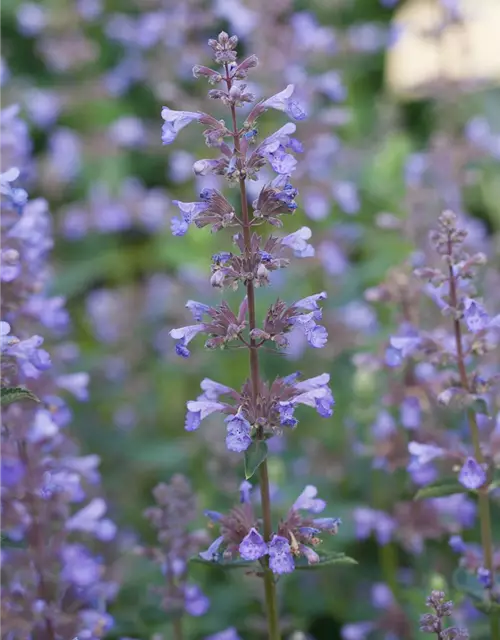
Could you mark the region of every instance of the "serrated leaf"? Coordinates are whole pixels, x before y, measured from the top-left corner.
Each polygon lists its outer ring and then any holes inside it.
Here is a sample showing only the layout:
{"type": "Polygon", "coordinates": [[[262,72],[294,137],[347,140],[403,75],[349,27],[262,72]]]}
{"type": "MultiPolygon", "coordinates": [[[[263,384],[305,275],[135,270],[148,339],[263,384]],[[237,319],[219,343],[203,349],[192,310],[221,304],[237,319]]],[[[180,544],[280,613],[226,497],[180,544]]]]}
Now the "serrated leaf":
{"type": "Polygon", "coordinates": [[[40,402],[39,398],[29,390],[23,387],[1,387],[0,391],[1,393],[0,398],[2,406],[6,406],[16,402],[19,402],[25,400],[31,400],[36,402],[40,402]]]}
{"type": "Polygon", "coordinates": [[[445,478],[430,484],[420,489],[415,496],[413,500],[418,500],[430,498],[442,497],[457,494],[467,493],[468,490],[455,478],[445,478]]]}
{"type": "Polygon", "coordinates": [[[206,560],[198,556],[190,558],[190,562],[196,564],[201,564],[207,566],[216,567],[224,569],[231,569],[242,568],[252,566],[254,562],[240,559],[230,560],[223,559],[223,558],[214,560],[212,561],[206,560]]]}
{"type": "Polygon", "coordinates": [[[306,558],[302,557],[295,561],[295,568],[299,570],[314,570],[321,569],[327,566],[334,565],[353,565],[358,564],[356,560],[340,552],[332,552],[330,553],[319,554],[321,559],[318,563],[310,564],[307,562],[306,558]]]}
{"type": "Polygon", "coordinates": [[[258,468],[264,461],[267,457],[268,449],[266,442],[258,440],[255,440],[248,448],[245,452],[244,460],[245,472],[245,478],[248,480],[253,476],[258,468]]]}

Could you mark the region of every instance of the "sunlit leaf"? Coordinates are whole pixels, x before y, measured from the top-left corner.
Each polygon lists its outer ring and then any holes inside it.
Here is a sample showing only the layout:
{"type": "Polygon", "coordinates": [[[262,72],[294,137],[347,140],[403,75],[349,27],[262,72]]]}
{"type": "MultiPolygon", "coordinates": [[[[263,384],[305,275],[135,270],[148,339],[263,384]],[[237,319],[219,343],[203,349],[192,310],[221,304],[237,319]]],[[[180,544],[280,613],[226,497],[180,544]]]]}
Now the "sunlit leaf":
{"type": "Polygon", "coordinates": [[[29,390],[23,387],[1,387],[0,396],[2,406],[6,406],[16,402],[19,402],[25,400],[31,400],[36,402],[40,402],[39,398],[29,390]]]}

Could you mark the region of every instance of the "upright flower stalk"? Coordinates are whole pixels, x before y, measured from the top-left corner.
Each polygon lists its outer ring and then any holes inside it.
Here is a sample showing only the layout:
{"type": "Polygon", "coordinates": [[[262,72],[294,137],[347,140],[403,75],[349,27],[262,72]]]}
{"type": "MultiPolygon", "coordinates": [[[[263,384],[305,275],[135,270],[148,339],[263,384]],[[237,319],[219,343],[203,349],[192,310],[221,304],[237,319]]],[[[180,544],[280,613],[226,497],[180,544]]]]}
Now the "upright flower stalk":
{"type": "MultiPolygon", "coordinates": [[[[99,456],[81,455],[69,432],[72,413],[66,398],[68,391],[79,401],[87,400],[89,375],[85,372],[68,373],[61,349],[64,343],[55,344],[51,355],[45,348],[44,337],[59,338],[67,334],[71,322],[63,298],[50,296],[50,254],[53,244],[51,217],[45,199],[30,199],[23,188],[12,183],[30,174],[29,165],[11,168],[0,176],[2,291],[1,299],[0,346],[2,365],[0,384],[2,412],[1,451],[2,573],[2,636],[6,638],[42,638],[49,640],[64,638],[103,638],[115,622],[105,609],[119,586],[109,579],[102,558],[92,552],[114,539],[117,526],[106,516],[107,504],[99,494],[99,456]]],[[[14,141],[14,152],[29,147],[18,133],[25,130],[17,106],[9,107],[10,117],[3,139],[14,141]]]]}
{"type": "MultiPolygon", "coordinates": [[[[462,315],[474,329],[485,330],[490,321],[487,314],[483,315],[477,303],[469,297],[465,303],[465,309],[461,309],[457,292],[457,272],[460,268],[459,260],[465,258],[460,246],[463,240],[461,230],[457,228],[456,216],[450,212],[445,212],[440,219],[441,226],[446,239],[444,256],[448,263],[448,273],[450,305],[453,315],[453,329],[455,341],[457,364],[461,388],[469,397],[473,394],[466,368],[460,319],[462,315]]],[[[477,488],[481,540],[484,557],[484,565],[487,587],[490,599],[494,598],[495,573],[491,518],[489,496],[489,483],[485,473],[484,481],[477,488]]],[[[475,461],[484,472],[486,461],[481,448],[479,428],[474,410],[467,408],[467,414],[469,427],[474,453],[475,461]]],[[[500,640],[500,629],[498,616],[490,615],[492,640],[500,640]]]]}
{"type": "MultiPolygon", "coordinates": [[[[246,344],[249,354],[250,369],[254,402],[258,403],[258,394],[260,375],[258,349],[257,342],[253,336],[256,329],[255,290],[253,280],[249,278],[246,284],[250,337],[250,342],[246,344]]],[[[263,574],[267,612],[269,638],[273,640],[280,637],[276,589],[272,572],[267,569],[263,574]]],[[[263,533],[266,540],[271,540],[272,528],[271,503],[267,459],[260,464],[260,488],[263,522],[263,533]]],[[[239,182],[245,257],[250,260],[252,255],[251,236],[251,222],[249,214],[245,180],[245,174],[240,171],[239,182]]],[[[237,126],[236,111],[235,105],[231,104],[232,127],[235,155],[241,162],[242,158],[240,143],[240,133],[237,126]]],[[[227,63],[225,63],[225,79],[228,93],[230,94],[233,84],[232,77],[227,63]]],[[[263,428],[259,428],[256,435],[259,441],[264,440],[263,428]]]]}
{"type": "Polygon", "coordinates": [[[464,453],[465,447],[458,452],[426,443],[410,442],[409,450],[414,460],[421,459],[419,466],[433,460],[458,458],[462,465],[458,474],[457,492],[467,490],[477,494],[481,544],[480,554],[475,553],[457,535],[449,541],[452,548],[463,555],[462,564],[466,570],[475,573],[477,588],[473,595],[480,600],[480,608],[490,614],[491,640],[500,640],[500,630],[497,610],[500,599],[498,584],[494,575],[498,568],[498,557],[494,550],[489,496],[494,472],[493,447],[494,432],[481,434],[476,414],[488,412],[486,398],[498,381],[498,375],[489,375],[488,369],[468,372],[467,367],[474,356],[483,355],[497,346],[500,327],[500,316],[490,317],[476,297],[474,282],[476,268],[487,261],[483,253],[469,255],[463,246],[468,232],[459,226],[457,215],[450,211],[444,211],[439,218],[439,228],[431,234],[432,245],[445,263],[444,270],[427,267],[415,270],[416,276],[429,281],[427,291],[436,302],[445,316],[451,318],[452,332],[447,342],[438,340],[430,334],[420,336],[411,329],[406,328],[406,335],[391,339],[391,345],[407,355],[430,354],[443,366],[454,365],[455,371],[450,373],[451,380],[436,398],[442,405],[465,411],[471,438],[472,450],[471,454],[464,453]]]}
{"type": "Polygon", "coordinates": [[[258,351],[264,345],[279,350],[287,347],[289,331],[303,332],[311,348],[320,348],[326,344],[327,332],[319,323],[322,314],[319,302],[327,297],[324,291],[290,304],[278,299],[268,310],[261,327],[256,320],[255,288],[268,285],[273,271],[288,266],[291,255],[306,257],[314,255],[314,248],[307,242],[312,233],[306,226],[283,237],[271,236],[264,238],[256,232],[266,222],[277,228],[282,227],[281,216],[295,213],[297,191],[289,181],[297,163],[293,154],[302,151],[301,143],[291,136],[297,128],[291,121],[257,144],[257,119],[270,108],[283,112],[295,120],[302,120],[306,114],[292,98],[293,85],[274,96],[254,104],[242,126],[238,125],[237,108],[255,101],[242,82],[259,60],[253,55],[238,63],[236,54],[237,38],[223,33],[209,42],[220,71],[197,65],[193,70],[195,77],[205,76],[212,85],[225,85],[225,89],[212,89],[208,96],[221,102],[230,110],[231,126],[205,113],[174,111],[164,106],[162,141],[169,145],[187,124],[197,121],[206,126],[204,134],[207,147],[219,149],[220,158],[198,160],[193,167],[195,174],[202,176],[213,174],[223,176],[231,184],[240,186],[240,210],[238,214],[222,193],[212,188],[202,189],[199,202],[175,202],[182,216],[171,221],[174,236],[183,236],[193,223],[197,227],[212,226],[212,233],[233,226],[239,231],[232,237],[237,251],[224,251],[212,256],[211,285],[218,289],[244,287],[246,293],[236,314],[225,301],[215,307],[191,299],[186,305],[197,323],[171,330],[170,335],[177,340],[176,353],[186,359],[190,354],[188,344],[199,334],[207,334],[207,348],[227,348],[233,341],[248,348],[250,372],[240,391],[206,378],[201,382],[202,394],[187,404],[186,431],[196,430],[203,419],[214,413],[224,414],[226,427],[226,445],[229,450],[244,453],[246,479],[241,485],[240,505],[225,515],[210,510],[206,515],[220,527],[221,534],[199,558],[204,562],[258,564],[255,574],[263,578],[269,639],[278,640],[280,636],[276,583],[280,575],[292,572],[297,567],[340,561],[354,562],[341,554],[320,555],[314,549],[320,542],[319,533],[336,534],[340,521],[335,518],[310,518],[303,513],[318,514],[327,506],[312,485],[307,486],[276,528],[273,524],[267,462],[267,439],[297,426],[294,410],[302,403],[316,409],[320,417],[332,417],[334,400],[330,390],[328,373],[301,382],[299,372],[266,383],[260,375],[258,351]],[[267,163],[277,175],[261,191],[249,210],[246,180],[256,180],[259,172],[267,163]],[[262,518],[255,517],[251,499],[252,486],[248,480],[259,470],[262,518]]]}

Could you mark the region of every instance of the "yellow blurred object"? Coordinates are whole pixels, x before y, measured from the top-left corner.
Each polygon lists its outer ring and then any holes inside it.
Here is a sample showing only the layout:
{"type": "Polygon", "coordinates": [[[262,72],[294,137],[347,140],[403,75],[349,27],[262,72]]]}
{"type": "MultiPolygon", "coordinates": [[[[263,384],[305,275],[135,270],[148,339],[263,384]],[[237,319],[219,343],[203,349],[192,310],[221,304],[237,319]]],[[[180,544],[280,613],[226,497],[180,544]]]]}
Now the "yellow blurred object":
{"type": "Polygon", "coordinates": [[[500,83],[500,0],[410,0],[395,13],[394,24],[397,34],[395,44],[388,50],[386,62],[386,82],[391,91],[399,96],[431,95],[449,85],[454,84],[473,89],[500,83]]]}

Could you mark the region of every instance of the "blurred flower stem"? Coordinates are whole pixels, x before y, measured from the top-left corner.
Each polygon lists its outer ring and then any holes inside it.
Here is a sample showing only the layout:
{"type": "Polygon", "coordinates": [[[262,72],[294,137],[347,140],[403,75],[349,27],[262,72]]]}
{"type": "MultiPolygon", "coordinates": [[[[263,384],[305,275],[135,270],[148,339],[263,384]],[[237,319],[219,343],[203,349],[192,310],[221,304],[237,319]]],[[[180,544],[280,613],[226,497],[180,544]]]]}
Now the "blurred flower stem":
{"type": "Polygon", "coordinates": [[[174,640],[183,640],[184,636],[183,634],[182,621],[181,617],[175,617],[172,623],[173,631],[173,636],[174,640]]]}
{"type": "MultiPolygon", "coordinates": [[[[265,591],[266,610],[269,640],[279,640],[280,636],[276,589],[273,573],[266,567],[263,576],[265,591]]],[[[267,460],[263,460],[260,466],[260,490],[262,507],[264,539],[269,541],[272,536],[272,525],[271,506],[267,460]]],[[[245,176],[240,176],[239,182],[241,201],[241,211],[245,253],[249,257],[252,251],[251,244],[250,220],[245,181],[245,176]]],[[[254,338],[251,338],[248,345],[252,388],[255,399],[258,394],[260,386],[259,360],[257,351],[258,347],[254,338]]],[[[248,307],[249,327],[250,332],[256,328],[255,299],[255,291],[253,281],[249,280],[246,285],[248,307]]],[[[231,110],[235,152],[240,155],[240,134],[238,130],[236,118],[236,110],[233,103],[231,110]]],[[[229,93],[232,84],[227,63],[225,64],[226,76],[225,80],[229,93]]],[[[264,562],[268,564],[267,558],[264,562]]]]}
{"type": "MultiPolygon", "coordinates": [[[[493,546],[490,507],[488,495],[489,483],[487,483],[477,490],[478,495],[479,515],[482,548],[484,557],[484,566],[488,570],[490,578],[490,596],[495,583],[495,573],[493,557],[493,546]]],[[[453,320],[457,359],[457,363],[461,386],[467,393],[471,393],[469,382],[465,365],[465,361],[462,344],[462,335],[460,321],[455,315],[453,320]]],[[[475,414],[473,410],[468,410],[467,413],[470,432],[473,445],[475,458],[480,465],[484,465],[485,460],[480,445],[479,429],[477,423],[475,414]]],[[[452,261],[453,249],[451,237],[449,235],[448,244],[448,253],[450,258],[448,267],[449,275],[450,303],[451,307],[454,311],[458,306],[457,283],[452,261]]],[[[490,618],[491,640],[500,640],[500,620],[498,615],[492,614],[490,618]]]]}

